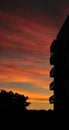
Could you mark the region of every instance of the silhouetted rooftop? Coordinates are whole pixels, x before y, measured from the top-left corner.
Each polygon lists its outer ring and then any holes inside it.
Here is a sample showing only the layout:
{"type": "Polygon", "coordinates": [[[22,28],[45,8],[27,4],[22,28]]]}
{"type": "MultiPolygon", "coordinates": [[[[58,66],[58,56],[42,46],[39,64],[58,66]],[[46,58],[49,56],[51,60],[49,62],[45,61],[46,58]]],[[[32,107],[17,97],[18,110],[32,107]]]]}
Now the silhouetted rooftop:
{"type": "Polygon", "coordinates": [[[60,30],[58,34],[57,33],[57,38],[60,39],[61,39],[66,36],[66,37],[69,36],[69,15],[68,15],[60,30]]]}

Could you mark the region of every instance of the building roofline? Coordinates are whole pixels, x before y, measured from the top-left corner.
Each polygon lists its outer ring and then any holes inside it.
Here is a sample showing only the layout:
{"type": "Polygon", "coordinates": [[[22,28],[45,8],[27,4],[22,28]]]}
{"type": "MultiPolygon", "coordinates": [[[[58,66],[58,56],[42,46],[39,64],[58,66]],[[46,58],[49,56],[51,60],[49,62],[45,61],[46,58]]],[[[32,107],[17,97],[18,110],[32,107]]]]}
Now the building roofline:
{"type": "Polygon", "coordinates": [[[64,30],[69,30],[69,15],[68,15],[61,28],[60,29],[58,35],[57,33],[57,37],[58,39],[62,37],[63,33],[67,32],[64,30]]]}

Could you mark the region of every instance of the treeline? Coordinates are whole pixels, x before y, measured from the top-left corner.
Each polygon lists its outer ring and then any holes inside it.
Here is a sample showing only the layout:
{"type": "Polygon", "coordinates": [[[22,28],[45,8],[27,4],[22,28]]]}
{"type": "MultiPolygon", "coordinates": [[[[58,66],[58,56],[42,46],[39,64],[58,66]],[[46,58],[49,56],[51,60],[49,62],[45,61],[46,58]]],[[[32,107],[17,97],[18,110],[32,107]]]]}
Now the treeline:
{"type": "Polygon", "coordinates": [[[3,112],[7,112],[5,111],[12,112],[22,112],[27,110],[27,106],[31,105],[29,104],[31,103],[27,101],[28,99],[28,97],[17,93],[13,93],[12,91],[7,92],[6,90],[1,90],[0,93],[0,111],[3,112]]]}
{"type": "Polygon", "coordinates": [[[48,127],[48,129],[52,129],[52,128],[56,130],[57,129],[63,128],[67,129],[68,125],[68,121],[64,116],[63,114],[54,112],[53,110],[47,110],[49,111],[43,110],[28,110],[27,107],[28,106],[30,105],[30,102],[26,101],[28,100],[28,97],[23,95],[17,94],[19,93],[14,93],[11,91],[7,92],[6,90],[1,90],[0,93],[0,120],[1,118],[0,126],[2,121],[2,123],[3,123],[7,121],[8,123],[9,121],[9,125],[12,126],[18,126],[18,125],[22,127],[23,128],[24,126],[26,130],[28,125],[28,127],[28,128],[34,130],[32,129],[37,129],[37,127],[41,128],[43,130],[48,127]],[[33,128],[31,128],[32,126],[33,124],[33,128]],[[29,123],[29,127],[28,124],[28,122],[29,123]]]}

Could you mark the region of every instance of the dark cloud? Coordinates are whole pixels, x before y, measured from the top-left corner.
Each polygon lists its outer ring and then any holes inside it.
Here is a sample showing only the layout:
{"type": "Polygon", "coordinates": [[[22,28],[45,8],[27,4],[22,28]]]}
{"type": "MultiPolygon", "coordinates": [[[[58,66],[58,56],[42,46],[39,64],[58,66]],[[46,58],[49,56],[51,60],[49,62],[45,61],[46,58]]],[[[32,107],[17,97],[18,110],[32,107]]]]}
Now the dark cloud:
{"type": "Polygon", "coordinates": [[[30,0],[11,0],[13,1],[6,0],[2,0],[0,3],[0,7],[1,9],[12,10],[12,11],[18,9],[23,9],[21,10],[26,9],[34,9],[40,11],[40,10],[44,12],[44,11],[47,12],[48,12],[55,15],[57,11],[58,12],[59,11],[58,8],[58,6],[64,3],[67,3],[68,5],[69,1],[67,0],[62,0],[58,1],[52,0],[45,0],[47,1],[43,0],[32,0],[34,1],[30,0]]]}
{"type": "Polygon", "coordinates": [[[68,7],[69,3],[69,0],[62,0],[58,1],[52,0],[32,0],[34,1],[30,0],[13,0],[11,1],[7,0],[3,0],[1,1],[0,2],[0,10],[6,11],[10,13],[12,13],[16,15],[19,15],[21,17],[25,17],[27,15],[28,18],[29,14],[33,15],[37,15],[38,12],[38,15],[41,15],[45,17],[45,18],[47,17],[53,20],[53,21],[55,20],[57,26],[58,21],[60,25],[60,22],[63,22],[66,16],[68,15],[69,11],[68,7]]]}

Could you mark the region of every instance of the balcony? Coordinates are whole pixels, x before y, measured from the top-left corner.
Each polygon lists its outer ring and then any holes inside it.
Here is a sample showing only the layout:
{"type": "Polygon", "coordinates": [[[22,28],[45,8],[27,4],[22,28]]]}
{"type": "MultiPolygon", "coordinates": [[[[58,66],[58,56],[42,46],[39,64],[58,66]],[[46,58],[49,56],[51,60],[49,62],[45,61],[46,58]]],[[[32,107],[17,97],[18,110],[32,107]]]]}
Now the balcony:
{"type": "Polygon", "coordinates": [[[54,77],[55,69],[55,67],[53,67],[50,72],[50,77],[54,77]]]}
{"type": "Polygon", "coordinates": [[[53,80],[50,84],[50,90],[54,90],[54,82],[53,80]]]}
{"type": "Polygon", "coordinates": [[[53,65],[54,65],[55,58],[54,53],[51,53],[50,60],[50,64],[53,65]]]}
{"type": "Polygon", "coordinates": [[[52,105],[54,102],[54,95],[53,95],[49,98],[49,101],[52,105]]]}
{"type": "Polygon", "coordinates": [[[57,40],[55,39],[52,43],[50,47],[50,52],[54,52],[56,43],[57,40]]]}

